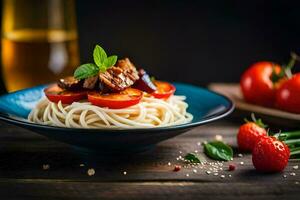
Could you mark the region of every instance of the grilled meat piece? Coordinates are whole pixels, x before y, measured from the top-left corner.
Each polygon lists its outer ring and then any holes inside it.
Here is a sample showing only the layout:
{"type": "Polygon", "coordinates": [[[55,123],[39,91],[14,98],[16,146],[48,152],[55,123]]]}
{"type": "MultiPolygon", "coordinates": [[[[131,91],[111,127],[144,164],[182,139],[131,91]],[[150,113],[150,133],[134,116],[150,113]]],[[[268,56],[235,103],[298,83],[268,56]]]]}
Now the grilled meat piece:
{"type": "Polygon", "coordinates": [[[96,76],[98,75],[94,76],[84,79],[83,86],[83,88],[88,89],[96,89],[96,86],[99,84],[97,84],[99,80],[98,76],[96,76]]]}
{"type": "Polygon", "coordinates": [[[58,80],[58,86],[62,88],[63,89],[74,91],[74,90],[78,90],[82,89],[83,83],[83,81],[82,80],[78,80],[76,79],[72,76],[69,76],[58,80]]]}
{"type": "Polygon", "coordinates": [[[135,83],[135,81],[139,79],[138,73],[135,67],[130,61],[128,58],[124,58],[126,59],[119,60],[116,66],[113,66],[103,73],[99,73],[100,84],[103,89],[107,91],[118,92],[123,90],[129,87],[135,83]]]}
{"type": "Polygon", "coordinates": [[[139,69],[138,74],[140,78],[136,81],[132,87],[146,92],[150,94],[151,93],[155,91],[156,91],[157,88],[156,87],[151,80],[149,76],[144,69],[139,69]]]}

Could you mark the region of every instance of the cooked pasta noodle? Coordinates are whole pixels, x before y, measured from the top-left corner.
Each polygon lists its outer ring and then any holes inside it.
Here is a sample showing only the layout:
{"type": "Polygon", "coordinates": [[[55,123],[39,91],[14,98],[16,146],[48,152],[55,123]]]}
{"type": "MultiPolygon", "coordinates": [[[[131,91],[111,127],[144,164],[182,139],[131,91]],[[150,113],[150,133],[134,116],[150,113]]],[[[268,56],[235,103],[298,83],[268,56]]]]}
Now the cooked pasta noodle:
{"type": "Polygon", "coordinates": [[[65,105],[60,102],[56,103],[51,102],[46,99],[41,100],[36,107],[31,112],[28,117],[29,121],[41,124],[64,127],[83,128],[119,128],[123,129],[136,128],[147,128],[168,126],[182,124],[192,121],[193,116],[186,111],[188,104],[184,101],[186,96],[181,96],[173,95],[166,100],[150,97],[144,95],[140,103],[130,107],[121,109],[112,109],[100,107],[93,105],[87,101],[75,102],[70,105],[65,105]]]}

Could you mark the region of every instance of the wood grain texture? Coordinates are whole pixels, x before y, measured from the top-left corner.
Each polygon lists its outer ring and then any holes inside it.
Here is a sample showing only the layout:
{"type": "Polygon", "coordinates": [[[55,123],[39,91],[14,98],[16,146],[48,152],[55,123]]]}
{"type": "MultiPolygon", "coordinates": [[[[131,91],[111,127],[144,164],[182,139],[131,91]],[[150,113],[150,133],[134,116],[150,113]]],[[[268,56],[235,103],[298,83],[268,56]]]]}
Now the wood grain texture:
{"type": "Polygon", "coordinates": [[[151,151],[136,155],[121,156],[117,155],[95,156],[88,156],[79,154],[70,146],[54,141],[17,127],[0,123],[0,199],[167,199],[171,198],[176,199],[230,199],[234,198],[243,199],[274,199],[279,197],[283,199],[297,199],[300,194],[300,169],[293,169],[293,167],[300,164],[298,160],[291,160],[288,167],[283,173],[271,174],[261,174],[256,172],[252,166],[251,155],[244,153],[242,158],[237,155],[235,136],[238,128],[238,124],[226,121],[211,124],[194,129],[185,134],[161,143],[151,151]],[[214,139],[216,134],[222,135],[224,140],[235,148],[236,154],[232,162],[238,167],[233,173],[227,170],[229,163],[224,162],[222,167],[217,176],[205,173],[212,167],[206,164],[202,169],[188,166],[177,172],[173,172],[174,164],[185,164],[175,158],[183,156],[188,152],[197,151],[201,152],[203,148],[196,143],[214,139]],[[86,171],[92,167],[95,171],[95,176],[88,176],[86,171]],[[49,170],[42,170],[45,164],[49,165],[49,170]],[[291,176],[292,171],[297,175],[291,176]],[[197,169],[197,174],[192,170],[197,169]],[[126,171],[126,176],[122,173],[126,171]],[[225,174],[225,178],[220,177],[225,174]]]}

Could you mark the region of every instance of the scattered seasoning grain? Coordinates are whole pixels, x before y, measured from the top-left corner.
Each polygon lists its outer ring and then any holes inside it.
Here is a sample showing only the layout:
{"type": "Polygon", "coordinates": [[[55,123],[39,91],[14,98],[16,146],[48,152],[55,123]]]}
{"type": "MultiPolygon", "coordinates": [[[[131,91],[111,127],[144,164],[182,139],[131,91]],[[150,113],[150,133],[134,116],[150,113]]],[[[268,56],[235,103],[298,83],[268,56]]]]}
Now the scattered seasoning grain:
{"type": "Polygon", "coordinates": [[[49,170],[50,169],[50,165],[48,164],[43,164],[42,169],[45,170],[49,170]]]}
{"type": "Polygon", "coordinates": [[[224,178],[225,178],[225,175],[222,175],[219,177],[224,178]]]}
{"type": "Polygon", "coordinates": [[[86,166],[83,164],[78,165],[81,167],[82,167],[86,166]]]}
{"type": "Polygon", "coordinates": [[[182,154],[182,151],[179,151],[180,154],[182,154]]]}
{"type": "Polygon", "coordinates": [[[171,166],[171,162],[168,162],[168,166],[171,166]]]}
{"type": "Polygon", "coordinates": [[[186,174],[187,177],[189,177],[189,174],[186,174]]]}
{"type": "Polygon", "coordinates": [[[227,176],[231,178],[233,176],[230,174],[227,176]]]}
{"type": "Polygon", "coordinates": [[[180,165],[175,165],[174,168],[173,172],[174,170],[175,172],[180,171],[181,167],[180,165]]]}
{"type": "Polygon", "coordinates": [[[244,165],[244,162],[242,161],[241,160],[240,165],[244,165]]]}
{"type": "Polygon", "coordinates": [[[207,175],[211,174],[211,171],[206,171],[206,174],[209,174],[207,175]]]}
{"type": "Polygon", "coordinates": [[[124,170],[123,175],[127,175],[127,172],[125,171],[124,170]]]}
{"type": "Polygon", "coordinates": [[[282,176],[285,178],[287,178],[287,175],[285,174],[282,176]]]}
{"type": "Polygon", "coordinates": [[[236,168],[237,167],[233,164],[230,164],[228,168],[229,171],[234,171],[236,168]]]}
{"type": "Polygon", "coordinates": [[[197,145],[200,146],[201,146],[201,142],[198,142],[197,145]]]}
{"type": "Polygon", "coordinates": [[[218,173],[214,173],[214,176],[218,176],[218,173]]]}
{"type": "Polygon", "coordinates": [[[296,176],[296,173],[292,172],[291,174],[290,172],[290,176],[296,176]]]}
{"type": "Polygon", "coordinates": [[[89,168],[91,169],[88,169],[87,173],[90,177],[91,176],[95,175],[95,170],[93,168],[89,168]]]}
{"type": "Polygon", "coordinates": [[[198,150],[193,151],[196,153],[198,153],[198,150]]]}
{"type": "Polygon", "coordinates": [[[296,166],[293,166],[293,169],[298,169],[298,165],[294,165],[296,166]]]}
{"type": "Polygon", "coordinates": [[[300,183],[297,181],[294,183],[297,185],[300,183]]]}
{"type": "Polygon", "coordinates": [[[239,155],[238,153],[238,157],[243,157],[243,154],[240,153],[239,155]]]}
{"type": "Polygon", "coordinates": [[[223,139],[223,136],[221,135],[215,135],[215,140],[220,141],[224,140],[223,139]]]}
{"type": "Polygon", "coordinates": [[[197,173],[197,170],[195,169],[192,170],[194,171],[192,172],[197,173]]]}

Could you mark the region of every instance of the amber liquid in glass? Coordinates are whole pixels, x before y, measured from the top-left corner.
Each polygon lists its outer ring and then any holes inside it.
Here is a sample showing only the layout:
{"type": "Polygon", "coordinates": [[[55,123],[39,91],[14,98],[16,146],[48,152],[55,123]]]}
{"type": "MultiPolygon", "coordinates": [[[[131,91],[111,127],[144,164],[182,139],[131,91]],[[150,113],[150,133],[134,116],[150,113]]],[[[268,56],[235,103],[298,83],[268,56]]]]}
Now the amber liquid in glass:
{"type": "Polygon", "coordinates": [[[38,85],[57,81],[59,78],[73,74],[74,70],[79,64],[79,59],[77,37],[76,32],[69,32],[61,30],[29,30],[26,29],[22,30],[18,30],[4,34],[2,38],[2,67],[3,75],[8,91],[13,91],[38,85]]]}

